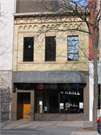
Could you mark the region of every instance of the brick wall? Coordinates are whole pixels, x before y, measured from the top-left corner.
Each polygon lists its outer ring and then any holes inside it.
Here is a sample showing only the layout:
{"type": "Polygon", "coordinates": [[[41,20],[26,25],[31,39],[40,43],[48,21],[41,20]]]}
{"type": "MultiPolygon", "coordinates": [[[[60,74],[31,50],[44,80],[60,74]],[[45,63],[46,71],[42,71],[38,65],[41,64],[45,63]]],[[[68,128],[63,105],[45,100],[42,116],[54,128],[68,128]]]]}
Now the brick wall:
{"type": "MultiPolygon", "coordinates": [[[[63,7],[61,5],[63,4],[63,0],[29,0],[31,1],[25,0],[16,0],[16,11],[17,13],[32,12],[39,12],[52,11],[56,11],[63,10],[63,7]]],[[[69,0],[65,2],[68,3],[69,3],[69,1],[69,0]]]]}
{"type": "MultiPolygon", "coordinates": [[[[93,50],[93,42],[92,42],[91,34],[89,34],[89,59],[90,61],[93,61],[93,54],[94,54],[94,50],[93,50]]],[[[89,21],[90,23],[94,23],[93,12],[94,10],[93,8],[95,3],[94,2],[92,2],[92,0],[88,0],[88,3],[90,3],[89,10],[90,10],[90,16],[89,16],[89,21]],[[91,2],[91,3],[90,2],[91,2]]],[[[94,35],[96,39],[96,36],[97,36],[97,29],[95,29],[95,32],[94,35]]],[[[97,9],[95,10],[95,17],[98,13],[97,9]]],[[[98,57],[97,57],[97,60],[99,60],[99,49],[97,55],[98,57]]],[[[90,25],[91,32],[93,30],[93,27],[90,25]]],[[[97,7],[98,8],[98,7],[97,7]]],[[[100,31],[99,31],[100,32],[100,31]]]]}
{"type": "Polygon", "coordinates": [[[31,1],[27,0],[17,0],[16,5],[16,11],[17,13],[30,12],[41,12],[48,11],[52,11],[52,0],[43,0],[45,1],[41,0],[29,0],[31,1]]]}
{"type": "MultiPolygon", "coordinates": [[[[101,21],[100,19],[99,26],[99,61],[101,61],[101,21]]],[[[101,9],[101,0],[98,0],[98,10],[101,9]]]]}

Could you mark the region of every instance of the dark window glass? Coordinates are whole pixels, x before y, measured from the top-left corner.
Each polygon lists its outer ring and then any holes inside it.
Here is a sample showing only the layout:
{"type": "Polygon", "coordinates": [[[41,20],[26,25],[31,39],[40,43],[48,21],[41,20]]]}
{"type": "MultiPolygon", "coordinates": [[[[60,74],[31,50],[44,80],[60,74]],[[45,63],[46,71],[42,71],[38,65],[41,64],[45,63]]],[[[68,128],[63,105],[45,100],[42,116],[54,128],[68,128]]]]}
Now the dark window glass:
{"type": "Polygon", "coordinates": [[[58,96],[58,91],[56,90],[57,91],[51,90],[39,90],[41,91],[36,91],[36,97],[37,101],[36,99],[37,109],[37,113],[59,113],[59,109],[58,96]],[[42,104],[40,104],[40,101],[42,101],[42,104]]]}
{"type": "Polygon", "coordinates": [[[58,91],[54,91],[48,90],[49,91],[44,91],[43,94],[43,107],[44,113],[58,113],[58,109],[59,111],[58,106],[58,91]]]}
{"type": "MultiPolygon", "coordinates": [[[[44,89],[36,89],[36,113],[59,113],[63,114],[61,113],[74,114],[83,114],[84,112],[84,108],[83,103],[84,105],[83,98],[84,84],[80,84],[76,83],[78,84],[57,84],[57,89],[52,89],[51,84],[42,84],[44,85],[44,89]]],[[[37,83],[36,88],[38,85],[37,83]]]]}
{"type": "Polygon", "coordinates": [[[101,84],[98,84],[98,109],[101,109],[101,84]]]}
{"type": "Polygon", "coordinates": [[[60,94],[60,102],[61,108],[60,109],[60,113],[66,113],[75,114],[73,113],[78,114],[80,114],[78,113],[83,114],[84,110],[83,105],[83,88],[82,90],[78,90],[74,89],[76,90],[66,90],[68,91],[64,90],[66,91],[61,91],[60,94]]]}
{"type": "Polygon", "coordinates": [[[46,37],[46,43],[45,56],[45,61],[55,61],[56,59],[56,37],[46,37]]]}
{"type": "Polygon", "coordinates": [[[34,51],[33,53],[34,46],[33,48],[34,38],[32,37],[25,37],[24,40],[24,48],[23,61],[33,61],[33,55],[34,51]]]}
{"type": "Polygon", "coordinates": [[[68,39],[68,59],[67,57],[68,61],[78,61],[79,59],[79,45],[78,36],[69,36],[68,39]]]}

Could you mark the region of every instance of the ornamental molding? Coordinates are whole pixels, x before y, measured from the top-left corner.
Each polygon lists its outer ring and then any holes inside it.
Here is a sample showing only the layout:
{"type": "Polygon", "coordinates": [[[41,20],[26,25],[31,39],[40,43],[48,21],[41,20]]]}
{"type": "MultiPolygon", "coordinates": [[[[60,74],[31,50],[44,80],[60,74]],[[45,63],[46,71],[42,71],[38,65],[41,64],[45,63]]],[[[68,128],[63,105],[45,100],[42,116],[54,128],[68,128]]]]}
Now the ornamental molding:
{"type": "Polygon", "coordinates": [[[23,18],[19,18],[15,19],[15,25],[20,24],[34,24],[47,23],[62,23],[69,22],[67,23],[76,22],[83,22],[80,18],[76,17],[72,17],[74,16],[70,17],[70,16],[64,17],[60,16],[56,17],[52,16],[53,17],[37,17],[33,18],[31,17],[23,18]]]}
{"type": "Polygon", "coordinates": [[[86,28],[86,24],[84,23],[60,23],[62,24],[58,23],[56,24],[52,23],[54,24],[39,24],[41,25],[37,24],[24,24],[26,25],[22,24],[24,25],[19,25],[18,27],[18,31],[22,31],[23,32],[24,31],[33,32],[33,31],[37,32],[41,32],[45,33],[43,32],[54,31],[60,31],[75,30],[79,30],[77,29],[82,30],[86,28]]]}

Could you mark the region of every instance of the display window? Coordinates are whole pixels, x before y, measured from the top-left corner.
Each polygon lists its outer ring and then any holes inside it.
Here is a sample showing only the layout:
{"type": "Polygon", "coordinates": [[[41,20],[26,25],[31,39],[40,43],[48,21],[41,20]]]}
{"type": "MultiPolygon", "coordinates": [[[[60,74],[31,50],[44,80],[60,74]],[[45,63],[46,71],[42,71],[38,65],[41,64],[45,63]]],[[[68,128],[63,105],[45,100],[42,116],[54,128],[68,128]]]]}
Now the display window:
{"type": "Polygon", "coordinates": [[[83,105],[83,90],[79,90],[71,91],[73,90],[69,91],[71,90],[67,91],[61,91],[60,93],[60,106],[61,104],[62,103],[63,104],[63,108],[61,108],[61,106],[60,107],[60,113],[65,113],[78,114],[78,113],[83,114],[84,110],[83,105]]]}
{"type": "Polygon", "coordinates": [[[101,84],[98,84],[98,109],[101,109],[101,84]]]}
{"type": "Polygon", "coordinates": [[[63,84],[53,83],[46,84],[42,83],[33,84],[33,83],[22,83],[18,84],[15,84],[15,85],[18,89],[27,90],[35,90],[35,113],[56,113],[65,114],[63,113],[70,114],[83,114],[84,112],[84,102],[83,98],[84,94],[83,95],[84,87],[87,85],[85,84],[81,84],[77,83],[73,84],[67,83],[63,84]]]}
{"type": "Polygon", "coordinates": [[[42,88],[41,90],[38,84],[36,86],[36,113],[56,113],[65,114],[63,113],[70,114],[83,114],[84,110],[83,103],[84,103],[83,98],[83,91],[85,90],[83,90],[85,86],[84,84],[77,84],[79,83],[73,84],[59,84],[54,83],[50,84],[43,84],[42,88]]]}

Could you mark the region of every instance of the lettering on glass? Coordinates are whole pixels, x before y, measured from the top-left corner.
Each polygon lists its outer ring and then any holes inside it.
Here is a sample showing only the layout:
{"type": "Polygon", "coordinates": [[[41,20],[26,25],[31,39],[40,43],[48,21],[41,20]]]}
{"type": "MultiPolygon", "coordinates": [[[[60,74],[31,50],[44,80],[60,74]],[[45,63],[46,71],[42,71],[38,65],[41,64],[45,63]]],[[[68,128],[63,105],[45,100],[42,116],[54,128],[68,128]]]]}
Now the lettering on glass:
{"type": "Polygon", "coordinates": [[[41,83],[36,87],[39,89],[44,89],[46,87],[41,83]]]}
{"type": "MultiPolygon", "coordinates": [[[[72,95],[80,95],[80,92],[78,91],[65,91],[65,94],[72,95]]],[[[63,91],[61,91],[61,94],[63,94],[63,91]]]]}
{"type": "Polygon", "coordinates": [[[51,83],[50,87],[53,89],[56,89],[57,88],[57,84],[55,83],[51,83]]]}

